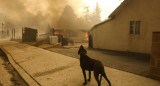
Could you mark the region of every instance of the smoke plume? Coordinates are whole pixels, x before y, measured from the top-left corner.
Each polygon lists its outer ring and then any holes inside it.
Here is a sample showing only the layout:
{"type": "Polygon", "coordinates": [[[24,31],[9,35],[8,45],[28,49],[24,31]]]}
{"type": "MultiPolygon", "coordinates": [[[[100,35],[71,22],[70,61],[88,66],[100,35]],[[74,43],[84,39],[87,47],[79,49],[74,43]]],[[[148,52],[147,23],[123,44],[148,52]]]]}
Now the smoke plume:
{"type": "MultiPolygon", "coordinates": [[[[79,14],[77,10],[78,10],[79,7],[83,7],[84,5],[84,3],[80,0],[0,0],[0,23],[4,23],[4,28],[7,29],[11,29],[15,28],[17,31],[21,32],[20,28],[21,29],[23,27],[30,27],[38,29],[41,34],[42,31],[42,33],[46,31],[46,29],[48,26],[49,25],[52,27],[57,28],[57,23],[59,20],[66,5],[70,5],[73,9],[76,14],[76,16],[80,16],[77,14],[79,14]]],[[[1,28],[0,30],[1,32],[1,28]]]]}

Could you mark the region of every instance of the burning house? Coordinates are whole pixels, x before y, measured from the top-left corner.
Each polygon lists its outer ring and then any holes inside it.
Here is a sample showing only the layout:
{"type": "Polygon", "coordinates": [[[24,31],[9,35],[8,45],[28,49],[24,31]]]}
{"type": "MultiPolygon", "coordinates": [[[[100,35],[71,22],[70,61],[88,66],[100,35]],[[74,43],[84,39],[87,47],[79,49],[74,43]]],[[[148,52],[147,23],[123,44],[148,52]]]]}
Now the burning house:
{"type": "Polygon", "coordinates": [[[58,36],[59,38],[59,43],[63,37],[63,39],[67,39],[68,42],[77,42],[75,43],[80,42],[88,42],[88,31],[86,30],[54,30],[54,35],[58,36]]]}

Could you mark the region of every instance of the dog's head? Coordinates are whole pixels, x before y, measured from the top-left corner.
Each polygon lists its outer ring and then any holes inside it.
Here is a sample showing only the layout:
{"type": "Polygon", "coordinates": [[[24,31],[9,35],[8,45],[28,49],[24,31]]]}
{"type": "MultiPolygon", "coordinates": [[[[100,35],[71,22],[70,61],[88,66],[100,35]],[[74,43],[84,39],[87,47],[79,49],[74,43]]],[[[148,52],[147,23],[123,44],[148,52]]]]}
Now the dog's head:
{"type": "Polygon", "coordinates": [[[87,52],[82,45],[81,45],[78,51],[78,55],[81,54],[87,54],[87,52]]]}

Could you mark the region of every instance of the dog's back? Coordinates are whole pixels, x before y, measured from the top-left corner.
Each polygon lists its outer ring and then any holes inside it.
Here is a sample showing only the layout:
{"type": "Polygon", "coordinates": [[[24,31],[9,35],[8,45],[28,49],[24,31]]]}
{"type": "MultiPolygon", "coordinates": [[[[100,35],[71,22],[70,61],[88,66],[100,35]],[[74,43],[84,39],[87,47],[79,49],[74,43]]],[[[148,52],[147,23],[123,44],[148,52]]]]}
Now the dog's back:
{"type": "Polygon", "coordinates": [[[80,64],[81,68],[84,68],[82,69],[93,71],[94,67],[94,60],[90,58],[86,55],[81,55],[80,58],[80,64]]]}
{"type": "Polygon", "coordinates": [[[100,70],[104,70],[103,64],[99,61],[91,58],[89,57],[85,54],[81,56],[80,57],[80,66],[86,70],[90,70],[91,71],[95,70],[99,70],[99,73],[101,73],[100,70]]]}

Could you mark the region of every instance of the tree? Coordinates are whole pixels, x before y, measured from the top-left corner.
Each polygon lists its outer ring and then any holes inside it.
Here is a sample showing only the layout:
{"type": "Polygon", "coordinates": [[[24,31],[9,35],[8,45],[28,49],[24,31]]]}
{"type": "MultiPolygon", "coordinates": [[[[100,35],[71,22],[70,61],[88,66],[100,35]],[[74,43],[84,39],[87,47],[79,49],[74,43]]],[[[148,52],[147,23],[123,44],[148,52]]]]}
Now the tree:
{"type": "Polygon", "coordinates": [[[81,17],[76,19],[76,28],[80,30],[89,30],[91,28],[89,23],[90,22],[86,21],[86,15],[85,17],[81,17]]]}
{"type": "Polygon", "coordinates": [[[58,28],[61,29],[65,29],[63,30],[68,29],[75,29],[75,22],[76,18],[75,20],[76,17],[73,10],[71,6],[67,5],[64,9],[60,18],[58,22],[58,28]]]}
{"type": "Polygon", "coordinates": [[[101,10],[98,3],[96,3],[96,7],[94,11],[90,16],[90,21],[92,25],[92,26],[101,22],[100,17],[101,10]]]}

